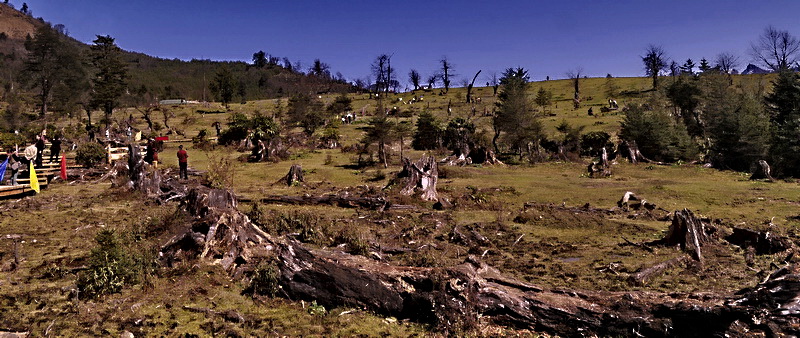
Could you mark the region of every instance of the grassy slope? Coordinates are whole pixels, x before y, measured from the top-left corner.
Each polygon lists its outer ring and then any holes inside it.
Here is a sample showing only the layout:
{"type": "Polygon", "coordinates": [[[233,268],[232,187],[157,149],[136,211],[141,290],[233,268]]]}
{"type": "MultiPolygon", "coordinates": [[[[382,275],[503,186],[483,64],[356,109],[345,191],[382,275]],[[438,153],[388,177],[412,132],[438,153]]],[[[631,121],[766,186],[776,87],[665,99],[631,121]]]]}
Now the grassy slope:
{"type": "MultiPolygon", "coordinates": [[[[731,291],[756,282],[762,275],[745,267],[740,250],[727,246],[720,255],[711,255],[705,269],[688,273],[677,269],[643,287],[633,287],[624,282],[628,273],[679,254],[671,248],[657,249],[653,255],[633,247],[622,247],[623,237],[635,242],[659,239],[670,224],[642,218],[584,216],[551,209],[523,209],[524,202],[533,202],[611,208],[625,191],[633,191],[668,211],[686,208],[708,217],[724,219],[724,223],[763,229],[771,219],[777,234],[794,236],[798,225],[796,182],[750,182],[744,174],[692,166],[659,166],[616,164],[611,178],[593,180],[585,176],[585,163],[547,163],[530,166],[446,168],[447,176],[439,181],[439,191],[459,204],[451,213],[433,212],[428,204],[400,198],[399,202],[419,205],[420,211],[368,216],[391,220],[392,227],[359,220],[359,211],[325,207],[303,208],[270,205],[265,207],[274,214],[300,210],[315,213],[337,231],[354,226],[368,239],[400,245],[433,242],[437,236],[445,236],[453,226],[472,227],[491,240],[484,258],[509,274],[544,286],[615,290],[644,289],[665,291],[720,290],[731,291]],[[432,225],[430,215],[449,219],[444,228],[432,225]],[[600,271],[602,267],[617,265],[618,275],[600,271]]],[[[25,233],[23,269],[15,273],[0,272],[0,294],[6,295],[0,304],[0,317],[7,318],[0,326],[44,332],[54,318],[68,318],[52,325],[57,332],[91,334],[116,333],[123,329],[151,334],[206,333],[228,329],[259,335],[348,335],[352,333],[405,335],[419,331],[419,327],[391,324],[359,312],[343,316],[310,316],[300,304],[268,299],[263,305],[240,295],[241,285],[235,285],[213,267],[186,268],[182,273],[157,278],[148,285],[125,290],[122,294],[109,296],[97,303],[71,302],[61,289],[74,284],[74,274],[50,280],[40,278],[46,272],[38,266],[79,266],[92,244],[92,236],[99,226],[126,227],[170,211],[173,205],[159,208],[105,191],[107,185],[56,185],[41,195],[16,205],[32,204],[16,210],[12,202],[1,202],[0,234],[25,233]],[[266,324],[255,327],[235,325],[181,309],[187,305],[225,310],[233,308],[266,324]],[[138,327],[129,323],[144,317],[150,326],[138,327]],[[42,224],[26,228],[21,224],[42,224]]],[[[389,168],[347,169],[354,155],[336,150],[293,150],[293,159],[279,163],[236,163],[233,191],[240,195],[253,198],[264,194],[319,194],[357,186],[383,187],[389,179],[373,180],[379,170],[388,175],[399,170],[397,155],[389,168]],[[300,163],[306,172],[306,187],[286,187],[272,184],[287,172],[290,163],[300,163]]],[[[545,121],[550,134],[561,118],[591,130],[618,131],[620,115],[613,113],[598,117],[586,116],[586,105],[591,105],[596,113],[605,100],[603,92],[606,79],[583,80],[583,96],[591,96],[578,111],[571,108],[569,82],[563,81],[531,83],[531,94],[542,85],[561,99],[545,121]]],[[[428,91],[422,103],[398,106],[418,112],[428,109],[445,121],[448,101],[452,104],[452,116],[471,117],[486,129],[490,119],[471,115],[471,107],[463,103],[463,89],[454,89],[444,97],[428,91]]],[[[228,114],[198,115],[194,111],[216,107],[173,107],[177,117],[170,121],[192,136],[215,121],[224,122],[228,114]]],[[[209,158],[242,156],[231,149],[220,148],[206,153],[188,146],[191,168],[208,170],[209,158]]],[[[438,263],[460,261],[466,253],[456,246],[441,245],[441,250],[421,254],[440,257],[438,263]]],[[[273,113],[277,107],[275,99],[231,106],[233,111],[273,113]]],[[[637,92],[648,89],[648,80],[641,78],[614,79],[620,89],[637,92]]],[[[358,142],[363,120],[341,128],[344,146],[358,142]]],[[[491,88],[476,88],[483,101],[475,107],[478,112],[492,108],[491,88]]],[[[170,142],[161,157],[164,166],[176,166],[176,144],[170,142]]],[[[374,109],[376,102],[361,94],[354,102],[355,111],[374,109]]],[[[758,257],[753,268],[765,270],[782,255],[758,257]]],[[[766,77],[736,77],[745,86],[755,86],[766,77]]],[[[621,106],[643,99],[643,94],[616,98],[621,106]]],[[[400,256],[388,258],[402,263],[419,262],[420,257],[400,256]]],[[[0,249],[8,260],[11,244],[5,241],[0,249]]],[[[413,94],[393,95],[408,100],[413,94]]],[[[419,157],[421,152],[410,152],[411,159],[419,157]]],[[[333,96],[323,96],[323,101],[332,102],[333,96]]]]}

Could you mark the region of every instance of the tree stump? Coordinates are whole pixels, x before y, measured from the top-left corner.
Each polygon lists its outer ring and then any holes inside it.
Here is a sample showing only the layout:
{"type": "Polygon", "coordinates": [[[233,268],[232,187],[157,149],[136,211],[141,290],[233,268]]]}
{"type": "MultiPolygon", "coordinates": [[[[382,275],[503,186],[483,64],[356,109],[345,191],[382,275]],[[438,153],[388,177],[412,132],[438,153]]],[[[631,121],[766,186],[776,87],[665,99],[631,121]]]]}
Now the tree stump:
{"type": "Polygon", "coordinates": [[[407,196],[413,194],[418,191],[421,199],[428,201],[438,201],[438,195],[436,188],[438,177],[438,166],[434,156],[428,156],[420,158],[416,163],[412,163],[408,158],[403,158],[403,169],[397,174],[397,178],[401,178],[404,180],[403,187],[400,193],[407,196]]]}
{"type": "Polygon", "coordinates": [[[695,217],[693,213],[687,209],[683,209],[674,212],[672,223],[667,234],[663,240],[664,244],[670,246],[679,245],[685,251],[691,254],[693,259],[703,264],[703,259],[701,250],[701,246],[709,242],[709,237],[706,231],[705,225],[701,221],[695,217]]]}
{"type": "Polygon", "coordinates": [[[304,182],[304,180],[301,166],[298,164],[293,164],[290,168],[286,176],[285,176],[277,182],[282,182],[287,184],[288,186],[292,186],[301,182],[304,182]]]}
{"type": "Polygon", "coordinates": [[[768,163],[764,160],[759,160],[758,165],[756,169],[751,176],[750,179],[751,180],[767,179],[770,183],[774,181],[774,179],[771,175],[771,169],[768,163]]]}

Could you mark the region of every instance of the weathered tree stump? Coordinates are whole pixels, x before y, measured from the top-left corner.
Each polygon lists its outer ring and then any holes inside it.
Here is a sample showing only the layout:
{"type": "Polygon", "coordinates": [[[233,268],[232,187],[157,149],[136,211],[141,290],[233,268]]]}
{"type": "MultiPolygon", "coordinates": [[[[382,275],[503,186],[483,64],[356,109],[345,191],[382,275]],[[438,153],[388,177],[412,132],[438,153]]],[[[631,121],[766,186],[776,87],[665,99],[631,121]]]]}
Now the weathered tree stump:
{"type": "Polygon", "coordinates": [[[706,231],[705,225],[700,220],[696,218],[692,212],[687,209],[683,209],[674,212],[672,223],[663,241],[664,244],[670,246],[679,245],[685,251],[691,254],[693,259],[697,261],[702,265],[703,259],[701,247],[709,241],[709,237],[706,231]]]}
{"type": "Polygon", "coordinates": [[[756,180],[765,179],[771,182],[775,180],[771,175],[771,169],[768,163],[764,160],[759,160],[758,165],[756,169],[751,176],[749,180],[756,180]]]}
{"type": "Polygon", "coordinates": [[[289,186],[292,186],[301,182],[304,182],[303,174],[301,166],[298,164],[293,164],[286,175],[277,182],[284,183],[289,186]]]}
{"type": "Polygon", "coordinates": [[[403,189],[399,192],[403,195],[411,195],[416,192],[420,192],[420,198],[427,201],[438,201],[438,195],[436,188],[438,177],[438,166],[434,156],[429,156],[420,158],[416,163],[412,163],[408,158],[403,158],[403,169],[389,185],[400,179],[403,189]]]}

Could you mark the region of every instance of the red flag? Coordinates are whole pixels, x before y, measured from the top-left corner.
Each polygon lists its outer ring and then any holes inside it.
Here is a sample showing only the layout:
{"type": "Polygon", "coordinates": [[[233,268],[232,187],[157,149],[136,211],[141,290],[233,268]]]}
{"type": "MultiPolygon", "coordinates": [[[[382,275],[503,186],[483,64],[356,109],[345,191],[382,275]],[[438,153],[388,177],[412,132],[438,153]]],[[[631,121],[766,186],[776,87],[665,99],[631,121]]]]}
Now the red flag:
{"type": "Polygon", "coordinates": [[[65,181],[67,180],[66,168],[67,168],[65,155],[62,155],[61,159],[60,168],[60,178],[65,181]]]}

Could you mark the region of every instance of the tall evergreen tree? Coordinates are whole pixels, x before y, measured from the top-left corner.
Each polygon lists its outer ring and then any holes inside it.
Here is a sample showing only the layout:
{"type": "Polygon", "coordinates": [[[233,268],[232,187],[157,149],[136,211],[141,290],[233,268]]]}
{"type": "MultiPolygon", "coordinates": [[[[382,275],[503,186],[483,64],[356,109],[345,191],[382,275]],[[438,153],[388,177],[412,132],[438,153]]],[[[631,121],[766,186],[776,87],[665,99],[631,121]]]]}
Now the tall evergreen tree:
{"type": "Polygon", "coordinates": [[[691,58],[690,58],[686,60],[686,62],[679,68],[681,69],[681,73],[684,74],[693,75],[694,73],[695,64],[691,58]]]}
{"type": "Polygon", "coordinates": [[[511,68],[506,69],[501,79],[502,88],[498,95],[498,99],[496,104],[497,110],[493,122],[493,126],[495,133],[492,141],[496,151],[499,153],[498,139],[503,135],[505,144],[522,156],[527,145],[532,142],[537,145],[541,138],[541,122],[533,111],[531,102],[527,94],[527,86],[529,78],[528,71],[520,67],[515,69],[511,68]]]}
{"type": "Polygon", "coordinates": [[[253,62],[253,66],[257,68],[264,68],[268,63],[268,61],[267,56],[265,52],[261,50],[253,54],[252,60],[253,62]]]}
{"type": "Polygon", "coordinates": [[[366,128],[366,132],[362,140],[362,144],[364,144],[364,149],[368,149],[371,145],[375,144],[377,147],[378,160],[383,164],[384,168],[388,167],[388,155],[386,151],[386,146],[390,144],[394,141],[395,137],[394,133],[395,129],[394,123],[383,113],[379,111],[368,121],[368,125],[366,128]]]}
{"type": "Polygon", "coordinates": [[[700,72],[706,72],[711,69],[711,67],[707,59],[703,57],[700,61],[699,68],[700,72]]]}
{"type": "Polygon", "coordinates": [[[210,90],[223,105],[227,108],[230,102],[232,101],[234,93],[237,89],[237,85],[229,67],[224,65],[218,69],[212,82],[209,84],[210,90]]]}
{"type": "Polygon", "coordinates": [[[425,111],[420,114],[416,122],[416,130],[413,136],[412,143],[412,148],[416,150],[431,150],[436,149],[442,146],[442,130],[435,118],[430,112],[425,111]]]}
{"type": "Polygon", "coordinates": [[[119,98],[123,95],[128,77],[126,65],[121,58],[121,52],[114,39],[109,36],[98,36],[91,47],[91,60],[93,65],[97,71],[93,80],[93,92],[90,105],[93,107],[98,107],[103,110],[105,114],[106,126],[110,126],[110,118],[114,108],[119,104],[119,98]]]}
{"type": "Polygon", "coordinates": [[[775,81],[772,93],[765,98],[770,116],[772,131],[770,154],[775,165],[777,173],[785,176],[800,177],[800,78],[797,73],[790,71],[783,71],[775,81]]]}
{"type": "MultiPolygon", "coordinates": [[[[40,107],[40,116],[44,116],[54,95],[61,101],[68,100],[71,95],[66,95],[62,92],[68,90],[73,92],[85,87],[76,83],[86,77],[76,49],[64,41],[62,36],[48,25],[43,25],[37,29],[35,36],[31,39],[26,41],[25,46],[28,53],[25,63],[24,71],[32,86],[38,90],[37,96],[40,107]],[[58,89],[60,93],[52,93],[58,89]]],[[[67,104],[60,104],[61,108],[67,104]]]]}
{"type": "Polygon", "coordinates": [[[757,160],[764,159],[769,141],[769,119],[760,100],[751,95],[738,92],[730,87],[727,74],[717,73],[710,73],[704,75],[701,79],[702,96],[700,100],[700,105],[706,126],[706,134],[709,141],[709,149],[708,160],[716,167],[743,171],[747,171],[757,160]]]}
{"type": "Polygon", "coordinates": [[[675,121],[667,112],[660,110],[648,110],[641,106],[633,105],[626,111],[621,124],[620,139],[627,141],[635,141],[640,151],[647,157],[659,161],[692,160],[697,154],[697,147],[688,134],[684,125],[675,121]]]}

